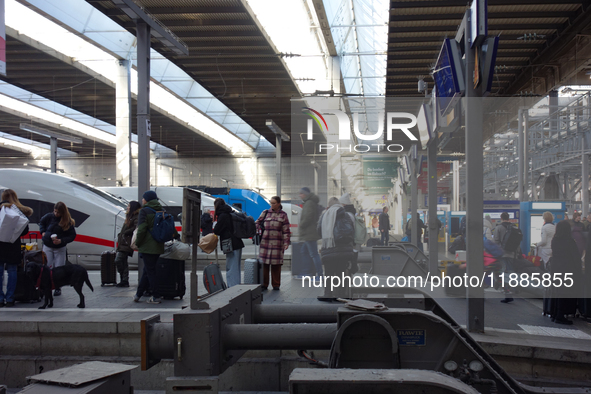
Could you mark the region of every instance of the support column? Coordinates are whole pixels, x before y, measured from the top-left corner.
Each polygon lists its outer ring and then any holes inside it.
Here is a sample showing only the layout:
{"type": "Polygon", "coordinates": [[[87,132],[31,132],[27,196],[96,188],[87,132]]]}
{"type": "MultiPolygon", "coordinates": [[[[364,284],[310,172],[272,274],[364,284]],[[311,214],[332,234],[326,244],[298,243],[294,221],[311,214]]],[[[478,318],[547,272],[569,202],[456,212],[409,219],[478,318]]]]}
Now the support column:
{"type": "Polygon", "coordinates": [[[276,183],[277,181],[276,194],[277,196],[281,197],[281,173],[282,155],[281,151],[282,147],[282,139],[281,135],[277,134],[276,137],[276,183]]]}
{"type": "Polygon", "coordinates": [[[439,229],[437,223],[437,137],[429,142],[428,151],[428,196],[429,228],[429,271],[432,276],[439,276],[438,267],[438,249],[439,251],[438,235],[439,229]]]}
{"type": "Polygon", "coordinates": [[[525,201],[524,196],[524,164],[525,160],[524,155],[524,139],[523,132],[524,134],[523,125],[523,109],[519,109],[518,112],[518,187],[519,201],[525,201]]]}
{"type": "MultiPolygon", "coordinates": [[[[138,79],[137,110],[138,159],[138,178],[137,183],[138,189],[138,201],[141,203],[144,192],[150,189],[150,153],[149,149],[151,133],[150,122],[149,92],[150,72],[150,45],[151,29],[146,22],[137,21],[137,57],[138,79]]],[[[144,266],[142,258],[138,259],[138,283],[141,278],[144,266]]]]}
{"type": "Polygon", "coordinates": [[[147,23],[139,21],[137,23],[137,57],[138,79],[137,112],[138,155],[138,201],[141,201],[143,193],[150,188],[150,160],[149,147],[151,134],[150,121],[149,93],[150,71],[150,33],[151,29],[147,23]]]}
{"type": "MultiPolygon", "coordinates": [[[[411,164],[411,229],[411,242],[418,247],[419,240],[417,238],[417,229],[418,223],[416,215],[418,208],[418,194],[417,159],[412,157],[417,155],[411,155],[411,160],[409,160],[411,164]]],[[[416,149],[416,145],[410,150],[412,151],[416,149]]]]}
{"type": "Polygon", "coordinates": [[[131,129],[131,99],[129,73],[129,66],[130,62],[127,60],[117,60],[116,99],[116,178],[115,176],[117,186],[131,186],[131,129]]]}
{"type": "Polygon", "coordinates": [[[56,173],[57,171],[57,138],[55,137],[50,137],[50,169],[52,173],[56,173]]]}
{"type": "MultiPolygon", "coordinates": [[[[466,237],[467,253],[467,277],[482,277],[484,273],[483,258],[483,239],[482,235],[483,223],[483,134],[482,130],[483,122],[482,96],[479,88],[475,89],[473,79],[473,71],[475,67],[475,57],[478,47],[470,48],[470,23],[466,23],[464,34],[466,70],[465,76],[466,80],[465,103],[466,176],[466,215],[467,233],[466,237]]],[[[484,289],[480,287],[474,287],[468,286],[467,293],[467,300],[468,304],[466,321],[468,332],[484,332],[484,289]]],[[[470,10],[465,13],[465,21],[469,22],[470,10]]]]}
{"type": "Polygon", "coordinates": [[[452,185],[453,189],[452,192],[453,196],[452,205],[452,211],[459,211],[459,161],[455,160],[452,163],[453,168],[452,171],[452,185]]]}
{"type": "Polygon", "coordinates": [[[524,197],[520,201],[533,201],[533,175],[530,171],[529,142],[528,119],[528,110],[524,109],[522,113],[523,126],[523,153],[524,161],[523,165],[524,177],[523,187],[524,197]],[[532,184],[532,191],[531,198],[528,192],[530,181],[532,184]]]}
{"type": "MultiPolygon", "coordinates": [[[[588,215],[589,211],[589,157],[587,153],[583,153],[582,158],[582,172],[581,183],[582,205],[582,214],[584,219],[588,215]]],[[[584,142],[582,148],[585,152],[585,145],[584,142]]]]}

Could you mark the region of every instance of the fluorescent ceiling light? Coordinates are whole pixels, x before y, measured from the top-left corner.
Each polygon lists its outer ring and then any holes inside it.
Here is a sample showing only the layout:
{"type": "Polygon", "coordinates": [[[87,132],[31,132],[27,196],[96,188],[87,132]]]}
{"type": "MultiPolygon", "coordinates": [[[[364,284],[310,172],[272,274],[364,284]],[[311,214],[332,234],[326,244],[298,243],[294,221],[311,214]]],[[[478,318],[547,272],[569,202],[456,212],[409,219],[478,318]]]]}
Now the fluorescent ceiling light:
{"type": "Polygon", "coordinates": [[[1,106],[20,112],[27,116],[42,119],[81,134],[92,140],[99,140],[110,145],[115,146],[116,144],[116,139],[114,135],[84,124],[35,106],[10,97],[0,93],[0,106],[1,106]]]}
{"type": "MultiPolygon", "coordinates": [[[[284,60],[290,72],[302,93],[310,94],[318,90],[327,90],[331,88],[327,70],[328,55],[324,44],[324,40],[319,38],[320,29],[316,26],[312,26],[312,22],[306,8],[306,1],[248,0],[247,2],[265,31],[278,51],[282,53],[299,55],[295,57],[286,57],[284,60]],[[300,79],[314,79],[309,81],[300,79]],[[322,46],[320,48],[319,39],[322,46]]],[[[313,5],[309,3],[310,11],[314,13],[313,5]]]]}
{"type": "MultiPolygon", "coordinates": [[[[6,25],[11,27],[23,34],[69,57],[115,83],[116,79],[116,65],[117,59],[113,56],[37,13],[13,0],[6,0],[6,25]]],[[[218,142],[221,146],[227,146],[232,153],[252,153],[254,149],[235,135],[156,83],[150,81],[150,102],[186,123],[193,129],[204,134],[208,138],[218,142]]],[[[132,93],[137,95],[137,71],[132,68],[131,77],[131,87],[132,93]]]]}

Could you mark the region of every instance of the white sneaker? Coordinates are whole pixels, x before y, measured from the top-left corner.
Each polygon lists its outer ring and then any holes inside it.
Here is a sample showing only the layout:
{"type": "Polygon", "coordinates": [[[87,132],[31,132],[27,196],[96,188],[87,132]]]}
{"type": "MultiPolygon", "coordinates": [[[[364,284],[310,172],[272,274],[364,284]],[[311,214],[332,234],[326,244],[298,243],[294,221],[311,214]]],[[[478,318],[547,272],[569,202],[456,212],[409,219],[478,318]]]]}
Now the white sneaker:
{"type": "Polygon", "coordinates": [[[161,303],[161,299],[160,298],[156,298],[152,297],[147,301],[147,303],[154,304],[159,304],[161,303]]]}
{"type": "Polygon", "coordinates": [[[133,296],[133,301],[137,303],[138,302],[140,302],[140,298],[142,298],[136,295],[133,296]]]}

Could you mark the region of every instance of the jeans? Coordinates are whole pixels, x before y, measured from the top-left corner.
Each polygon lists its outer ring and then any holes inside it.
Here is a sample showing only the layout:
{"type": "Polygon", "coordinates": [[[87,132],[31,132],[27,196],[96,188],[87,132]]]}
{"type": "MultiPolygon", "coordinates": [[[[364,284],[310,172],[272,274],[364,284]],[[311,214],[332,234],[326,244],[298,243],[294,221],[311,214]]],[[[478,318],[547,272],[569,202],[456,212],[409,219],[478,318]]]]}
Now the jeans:
{"type": "Polygon", "coordinates": [[[226,276],[227,286],[230,287],[241,284],[241,261],[242,249],[237,249],[225,255],[226,257],[226,276]]]}
{"type": "Polygon", "coordinates": [[[14,302],[14,295],[16,287],[17,281],[17,264],[9,264],[8,262],[0,261],[0,302],[14,302]],[[7,290],[5,294],[3,291],[3,275],[5,268],[8,274],[7,279],[7,290]]]}
{"type": "Polygon", "coordinates": [[[115,262],[116,266],[121,278],[121,282],[128,282],[129,280],[129,275],[128,258],[129,254],[126,252],[118,252],[116,253],[115,262]]]}
{"type": "Polygon", "coordinates": [[[387,230],[385,230],[381,232],[381,242],[383,246],[388,246],[389,236],[389,231],[387,230]]]}
{"type": "Polygon", "coordinates": [[[65,265],[66,259],[66,247],[56,248],[47,247],[46,245],[43,245],[43,251],[47,257],[47,265],[51,268],[59,267],[65,265]]]}
{"type": "Polygon", "coordinates": [[[152,293],[153,298],[160,298],[160,294],[158,292],[158,284],[156,272],[156,266],[159,255],[155,254],[140,253],[139,256],[144,261],[144,267],[141,279],[140,280],[136,294],[136,296],[141,297],[146,290],[150,289],[152,293]]]}
{"type": "MultiPolygon", "coordinates": [[[[302,244],[302,257],[307,259],[309,256],[312,260],[316,271],[316,276],[323,276],[323,268],[320,256],[318,252],[317,241],[304,241],[302,244]]],[[[311,271],[307,274],[311,275],[311,271]]]]}

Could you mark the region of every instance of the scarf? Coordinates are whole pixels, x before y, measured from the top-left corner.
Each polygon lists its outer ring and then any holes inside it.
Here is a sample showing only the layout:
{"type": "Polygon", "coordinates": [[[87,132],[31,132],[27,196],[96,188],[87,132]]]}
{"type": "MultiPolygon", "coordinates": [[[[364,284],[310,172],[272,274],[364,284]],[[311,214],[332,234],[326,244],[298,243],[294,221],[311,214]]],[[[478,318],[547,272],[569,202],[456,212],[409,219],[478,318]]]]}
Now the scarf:
{"type": "Polygon", "coordinates": [[[334,228],[336,220],[337,213],[339,209],[344,207],[340,204],[334,204],[326,210],[321,219],[322,235],[322,244],[321,249],[326,249],[335,247],[334,236],[334,228]]]}

